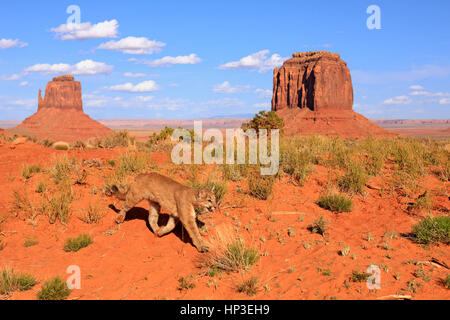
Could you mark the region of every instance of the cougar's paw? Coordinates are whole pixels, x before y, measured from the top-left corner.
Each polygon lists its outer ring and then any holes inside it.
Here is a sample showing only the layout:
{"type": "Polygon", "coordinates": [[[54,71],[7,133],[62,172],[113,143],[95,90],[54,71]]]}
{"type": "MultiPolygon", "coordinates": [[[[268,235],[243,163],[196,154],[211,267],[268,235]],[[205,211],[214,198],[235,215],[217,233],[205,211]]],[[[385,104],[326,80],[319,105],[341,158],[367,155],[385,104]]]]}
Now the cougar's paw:
{"type": "Polygon", "coordinates": [[[117,224],[121,224],[123,223],[125,219],[125,215],[119,215],[115,218],[117,219],[115,220],[117,224]]]}

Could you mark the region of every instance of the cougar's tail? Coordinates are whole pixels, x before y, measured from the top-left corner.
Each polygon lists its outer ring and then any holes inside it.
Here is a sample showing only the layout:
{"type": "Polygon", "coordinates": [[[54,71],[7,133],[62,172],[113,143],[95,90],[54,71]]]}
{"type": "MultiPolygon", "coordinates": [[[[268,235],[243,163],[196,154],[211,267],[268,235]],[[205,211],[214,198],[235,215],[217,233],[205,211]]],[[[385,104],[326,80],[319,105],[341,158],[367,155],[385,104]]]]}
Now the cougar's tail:
{"type": "Polygon", "coordinates": [[[120,192],[119,188],[115,185],[113,185],[110,190],[111,190],[111,196],[115,196],[117,198],[122,201],[125,201],[126,199],[126,193],[120,192]]]}

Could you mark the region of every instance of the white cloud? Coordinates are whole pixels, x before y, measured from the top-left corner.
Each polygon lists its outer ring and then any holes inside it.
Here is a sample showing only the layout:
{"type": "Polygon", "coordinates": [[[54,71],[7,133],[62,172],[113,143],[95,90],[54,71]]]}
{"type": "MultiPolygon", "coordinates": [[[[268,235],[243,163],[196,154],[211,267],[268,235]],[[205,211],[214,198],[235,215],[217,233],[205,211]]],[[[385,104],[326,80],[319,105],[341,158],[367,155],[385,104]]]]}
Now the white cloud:
{"type": "Polygon", "coordinates": [[[390,105],[407,105],[412,103],[412,100],[407,96],[402,95],[404,96],[399,96],[385,100],[383,103],[383,104],[390,105]]]}
{"type": "Polygon", "coordinates": [[[97,62],[92,60],[84,60],[74,65],[64,64],[65,63],[55,64],[37,64],[27,68],[25,70],[26,73],[33,72],[39,72],[45,74],[62,74],[85,75],[108,74],[112,72],[114,67],[101,62],[97,62]]]}
{"type": "Polygon", "coordinates": [[[20,75],[18,74],[14,74],[10,76],[2,76],[2,80],[9,81],[14,81],[20,79],[20,75]]]}
{"type": "Polygon", "coordinates": [[[409,89],[414,90],[424,90],[424,88],[422,86],[418,85],[413,85],[409,87],[409,89]]]}
{"type": "Polygon", "coordinates": [[[264,110],[271,109],[271,103],[265,102],[267,103],[258,103],[253,105],[253,107],[254,107],[259,110],[264,110]]]}
{"type": "Polygon", "coordinates": [[[24,81],[19,84],[19,85],[23,87],[25,86],[29,86],[30,85],[28,81],[24,81]]]}
{"type": "Polygon", "coordinates": [[[409,94],[412,96],[427,96],[431,95],[431,93],[426,91],[414,91],[409,94]]]}
{"type": "Polygon", "coordinates": [[[167,56],[160,59],[154,60],[152,61],[148,61],[142,62],[150,66],[154,67],[167,66],[173,64],[184,64],[182,65],[191,64],[196,64],[202,62],[202,58],[201,60],[196,54],[191,54],[187,56],[179,56],[175,57],[167,56]]]}
{"type": "Polygon", "coordinates": [[[28,46],[28,43],[23,42],[18,39],[13,40],[11,39],[0,39],[0,49],[8,49],[16,47],[22,48],[28,46]]]}
{"type": "Polygon", "coordinates": [[[237,61],[230,62],[219,66],[219,69],[226,70],[249,69],[257,69],[260,73],[274,68],[279,67],[289,58],[283,58],[278,54],[274,54],[269,57],[268,58],[269,50],[263,50],[245,57],[237,61]]]}
{"type": "Polygon", "coordinates": [[[126,77],[135,78],[141,78],[146,77],[146,74],[142,73],[136,73],[126,72],[128,73],[124,73],[125,78],[126,77]]]}
{"type": "Polygon", "coordinates": [[[439,100],[439,104],[443,105],[450,104],[450,98],[443,98],[439,100]]]}
{"type": "Polygon", "coordinates": [[[112,40],[108,42],[101,44],[97,49],[103,49],[108,50],[119,51],[126,54],[135,54],[137,55],[150,54],[161,51],[161,48],[167,44],[153,40],[150,40],[144,37],[128,37],[117,41],[112,40]]]}
{"type": "Polygon", "coordinates": [[[445,77],[450,74],[450,66],[426,65],[415,67],[410,70],[406,71],[386,72],[370,72],[358,70],[352,70],[352,77],[355,83],[378,84],[392,83],[401,82],[408,82],[417,81],[429,78],[434,78],[445,77]]]}
{"type": "Polygon", "coordinates": [[[118,33],[118,21],[114,19],[115,20],[101,22],[93,25],[89,22],[78,24],[74,23],[64,24],[56,28],[52,28],[51,31],[56,33],[57,37],[58,37],[62,40],[82,40],[98,38],[116,38],[118,33]]]}
{"type": "Polygon", "coordinates": [[[244,90],[249,88],[249,86],[234,86],[236,87],[231,86],[229,82],[227,81],[226,81],[222,83],[214,86],[213,88],[213,92],[218,93],[222,93],[231,94],[243,92],[244,90]]]}
{"type": "Polygon", "coordinates": [[[155,91],[160,90],[160,88],[155,81],[151,80],[147,81],[145,81],[135,85],[131,84],[133,83],[128,83],[107,87],[108,90],[113,91],[129,92],[136,93],[151,92],[155,91]]]}
{"type": "Polygon", "coordinates": [[[263,99],[272,98],[273,92],[272,90],[266,89],[261,89],[259,88],[255,90],[255,93],[260,96],[259,97],[263,99]]]}

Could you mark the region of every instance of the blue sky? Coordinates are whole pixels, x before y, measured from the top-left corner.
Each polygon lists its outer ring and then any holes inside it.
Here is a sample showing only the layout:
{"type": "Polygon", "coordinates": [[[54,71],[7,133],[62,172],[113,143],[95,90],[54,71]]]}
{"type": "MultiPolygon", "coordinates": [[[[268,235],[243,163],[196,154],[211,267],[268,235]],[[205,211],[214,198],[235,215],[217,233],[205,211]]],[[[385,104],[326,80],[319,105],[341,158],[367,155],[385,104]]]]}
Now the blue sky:
{"type": "Polygon", "coordinates": [[[36,112],[39,87],[44,90],[47,82],[59,74],[73,73],[82,84],[85,111],[95,119],[118,118],[163,118],[178,119],[253,114],[260,110],[269,110],[273,83],[273,69],[296,52],[323,50],[339,53],[352,72],[355,95],[354,110],[370,118],[437,119],[450,118],[450,25],[448,21],[450,1],[381,1],[377,0],[315,1],[133,1],[16,1],[1,4],[0,17],[0,120],[20,120],[36,112]],[[371,4],[379,6],[381,13],[381,30],[368,30],[366,23],[370,15],[366,11],[371,4]],[[81,25],[67,24],[67,8],[74,4],[81,9],[81,25]]]}

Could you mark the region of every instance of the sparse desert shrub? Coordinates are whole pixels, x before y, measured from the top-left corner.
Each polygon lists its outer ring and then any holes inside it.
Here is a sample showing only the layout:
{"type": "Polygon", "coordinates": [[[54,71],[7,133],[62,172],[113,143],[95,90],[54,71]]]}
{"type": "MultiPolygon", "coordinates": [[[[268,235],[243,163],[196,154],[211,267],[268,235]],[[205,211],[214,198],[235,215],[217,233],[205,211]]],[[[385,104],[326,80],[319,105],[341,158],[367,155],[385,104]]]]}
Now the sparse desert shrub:
{"type": "Polygon", "coordinates": [[[439,168],[438,175],[439,179],[444,182],[446,182],[450,181],[450,157],[442,166],[440,170],[439,168]]]}
{"type": "Polygon", "coordinates": [[[308,229],[311,233],[315,233],[319,234],[323,236],[326,233],[327,229],[328,222],[324,220],[323,216],[322,216],[317,220],[313,221],[313,223],[312,225],[308,227],[308,229]]]}
{"type": "Polygon", "coordinates": [[[34,173],[39,173],[40,171],[40,167],[39,165],[35,165],[29,166],[25,164],[24,164],[22,168],[22,176],[26,179],[30,179],[34,173]]]}
{"type": "Polygon", "coordinates": [[[260,129],[266,129],[270,134],[270,130],[275,129],[279,129],[281,134],[283,133],[283,129],[285,125],[283,119],[278,116],[276,112],[272,111],[260,111],[251,121],[242,125],[242,130],[255,129],[258,133],[260,129]]]}
{"type": "Polygon", "coordinates": [[[166,126],[165,128],[158,133],[153,133],[149,138],[146,144],[147,146],[151,148],[158,144],[162,142],[164,142],[170,137],[171,137],[174,131],[174,129],[166,126]]]}
{"type": "Polygon", "coordinates": [[[58,220],[64,225],[68,223],[70,216],[70,210],[71,204],[73,200],[73,194],[72,189],[70,185],[64,185],[59,192],[49,195],[47,194],[43,197],[42,210],[45,215],[49,217],[49,223],[54,224],[58,220]]]}
{"type": "Polygon", "coordinates": [[[57,142],[53,144],[53,148],[56,150],[65,151],[70,149],[70,144],[66,142],[57,142]]]}
{"type": "Polygon", "coordinates": [[[406,173],[412,177],[416,178],[423,174],[424,170],[423,151],[423,146],[418,143],[412,138],[400,138],[395,140],[392,147],[391,151],[393,158],[394,156],[395,163],[398,169],[406,173]]]}
{"type": "Polygon", "coordinates": [[[0,294],[4,295],[8,295],[16,291],[25,291],[29,290],[36,284],[36,280],[34,278],[31,274],[16,274],[13,269],[5,269],[0,272],[0,294]]]}
{"type": "Polygon", "coordinates": [[[252,296],[258,293],[258,278],[254,276],[255,277],[250,277],[252,278],[246,281],[245,281],[239,285],[238,284],[237,291],[240,293],[244,293],[248,296],[252,296]]]}
{"type": "Polygon", "coordinates": [[[118,163],[115,171],[119,174],[125,175],[142,172],[144,170],[145,170],[149,162],[148,155],[143,153],[135,152],[127,152],[120,155],[118,163]]]}
{"type": "Polygon", "coordinates": [[[383,168],[387,155],[387,143],[385,139],[378,139],[370,137],[362,141],[360,145],[363,151],[367,153],[365,161],[366,170],[369,175],[376,176],[380,174],[383,168]]]}
{"type": "Polygon", "coordinates": [[[95,224],[100,222],[100,221],[103,217],[104,216],[99,207],[91,204],[89,204],[89,206],[85,212],[79,217],[82,221],[88,224],[95,224]]]}
{"type": "Polygon", "coordinates": [[[310,152],[308,150],[298,149],[299,147],[290,143],[286,145],[284,144],[281,150],[281,165],[284,172],[288,174],[297,181],[300,186],[304,185],[305,182],[308,175],[311,171],[311,166],[312,160],[310,152]]]}
{"type": "Polygon", "coordinates": [[[439,243],[450,244],[450,216],[443,216],[439,217],[427,217],[421,222],[414,226],[412,232],[414,236],[417,243],[424,244],[435,244],[439,243]]]}
{"type": "Polygon", "coordinates": [[[24,239],[24,247],[29,247],[34,246],[38,244],[38,239],[37,241],[36,237],[32,236],[29,236],[24,239]]]}
{"type": "Polygon", "coordinates": [[[273,192],[274,178],[273,176],[265,176],[261,175],[257,172],[249,177],[248,187],[249,189],[249,194],[258,199],[263,200],[267,200],[273,192]]]}
{"type": "Polygon", "coordinates": [[[443,284],[445,288],[450,289],[450,274],[447,274],[446,278],[442,280],[442,284],[443,284]]]}
{"type": "Polygon", "coordinates": [[[367,273],[363,273],[353,270],[355,271],[352,271],[351,281],[354,282],[363,282],[368,280],[368,279],[371,275],[367,273]]]}
{"type": "Polygon", "coordinates": [[[431,209],[433,204],[432,199],[429,192],[426,191],[424,194],[420,195],[416,201],[412,204],[408,206],[408,211],[411,212],[417,212],[426,211],[430,212],[431,209]]]}
{"type": "Polygon", "coordinates": [[[75,177],[75,184],[82,185],[86,184],[86,180],[88,176],[88,172],[79,165],[75,165],[74,171],[75,177]]]}
{"type": "Polygon", "coordinates": [[[231,165],[225,164],[221,166],[224,178],[227,180],[237,182],[235,181],[239,181],[248,176],[249,166],[245,164],[237,164],[231,165]]]}
{"type": "Polygon", "coordinates": [[[63,281],[60,277],[56,277],[52,279],[47,281],[43,285],[41,289],[37,294],[37,298],[40,300],[64,300],[70,295],[71,291],[68,287],[65,281],[63,281]]]}
{"type": "Polygon", "coordinates": [[[192,282],[193,278],[191,275],[189,278],[180,277],[178,281],[179,283],[178,290],[182,291],[187,290],[189,290],[195,288],[195,284],[192,282]]]}
{"type": "Polygon", "coordinates": [[[347,172],[342,176],[338,180],[338,184],[342,191],[350,193],[356,193],[362,194],[368,178],[363,167],[362,163],[351,160],[347,167],[347,172]]]}
{"type": "Polygon", "coordinates": [[[74,158],[70,159],[69,158],[66,154],[62,155],[63,156],[53,158],[52,161],[52,166],[50,170],[50,175],[56,184],[59,184],[63,182],[67,182],[70,178],[71,173],[73,168],[76,163],[76,161],[74,158]]]}
{"type": "Polygon", "coordinates": [[[223,233],[219,231],[214,248],[207,254],[203,256],[204,261],[203,265],[209,269],[222,270],[226,272],[236,272],[241,270],[248,271],[259,259],[259,255],[258,250],[247,246],[241,238],[231,238],[232,231],[228,230],[223,233]]]}
{"type": "Polygon", "coordinates": [[[14,200],[13,201],[13,205],[12,209],[15,214],[15,216],[24,216],[33,218],[35,215],[35,211],[32,203],[29,198],[28,193],[24,190],[14,190],[13,193],[14,200]]]}
{"type": "Polygon", "coordinates": [[[47,186],[45,182],[40,182],[36,190],[37,193],[45,193],[43,192],[47,191],[47,186]]]}
{"type": "Polygon", "coordinates": [[[132,145],[135,145],[136,141],[135,137],[131,137],[128,131],[118,131],[106,137],[100,142],[99,147],[109,148],[122,147],[128,147],[132,145]]]}
{"type": "Polygon", "coordinates": [[[87,148],[86,143],[85,143],[82,141],[79,140],[77,141],[71,146],[73,150],[74,149],[79,149],[83,150],[87,148]]]}
{"type": "Polygon", "coordinates": [[[325,209],[330,211],[339,213],[344,212],[350,212],[352,209],[352,200],[343,194],[333,193],[334,194],[323,195],[319,198],[318,203],[319,206],[325,209]]]}
{"type": "Polygon", "coordinates": [[[83,248],[87,247],[88,246],[93,243],[91,236],[87,234],[81,234],[76,238],[70,238],[65,241],[64,247],[64,251],[69,252],[76,252],[83,248]]]}
{"type": "Polygon", "coordinates": [[[53,146],[54,142],[53,140],[49,139],[45,139],[41,141],[38,143],[44,146],[44,147],[48,147],[48,148],[53,146]]]}
{"type": "Polygon", "coordinates": [[[347,169],[353,158],[354,154],[354,150],[348,146],[349,140],[345,140],[340,138],[333,138],[330,142],[328,151],[329,155],[329,159],[327,162],[333,167],[344,169],[347,169]]]}

